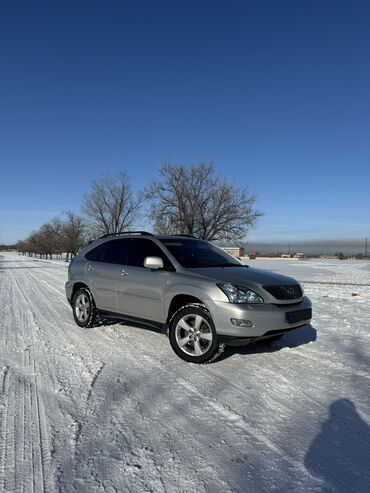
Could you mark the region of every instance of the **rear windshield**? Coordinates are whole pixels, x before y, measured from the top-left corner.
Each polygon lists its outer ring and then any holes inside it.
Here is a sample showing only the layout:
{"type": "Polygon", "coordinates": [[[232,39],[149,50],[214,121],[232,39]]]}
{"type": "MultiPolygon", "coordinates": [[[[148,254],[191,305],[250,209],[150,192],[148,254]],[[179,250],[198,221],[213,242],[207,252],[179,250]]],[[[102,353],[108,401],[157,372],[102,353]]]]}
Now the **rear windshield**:
{"type": "Polygon", "coordinates": [[[239,267],[244,265],[241,262],[216,246],[204,240],[188,239],[164,239],[160,240],[181,265],[186,268],[222,267],[239,267]]]}

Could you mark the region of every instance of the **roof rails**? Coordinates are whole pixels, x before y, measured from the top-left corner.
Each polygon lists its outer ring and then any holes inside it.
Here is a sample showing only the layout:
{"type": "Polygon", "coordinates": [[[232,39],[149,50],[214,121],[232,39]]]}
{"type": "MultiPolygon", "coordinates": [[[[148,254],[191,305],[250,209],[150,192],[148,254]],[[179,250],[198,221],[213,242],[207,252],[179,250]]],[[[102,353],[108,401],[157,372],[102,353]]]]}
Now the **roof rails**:
{"type": "Polygon", "coordinates": [[[113,237],[122,235],[137,234],[142,235],[153,236],[153,234],[145,231],[124,231],[126,232],[111,233],[105,234],[99,237],[98,239],[101,239],[113,236],[113,237]]]}
{"type": "Polygon", "coordinates": [[[186,237],[192,238],[196,238],[192,235],[186,234],[173,234],[169,236],[173,236],[186,237]]]}

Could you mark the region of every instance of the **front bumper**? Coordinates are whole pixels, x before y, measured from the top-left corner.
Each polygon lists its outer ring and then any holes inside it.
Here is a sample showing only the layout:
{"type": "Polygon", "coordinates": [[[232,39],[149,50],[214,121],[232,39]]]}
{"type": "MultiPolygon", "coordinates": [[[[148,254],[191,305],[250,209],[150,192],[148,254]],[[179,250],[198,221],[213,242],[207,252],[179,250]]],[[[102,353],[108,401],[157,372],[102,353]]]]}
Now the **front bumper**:
{"type": "Polygon", "coordinates": [[[271,304],[267,303],[261,304],[235,304],[227,302],[213,301],[207,305],[209,309],[218,334],[221,335],[239,338],[256,338],[261,337],[272,331],[283,331],[298,327],[310,323],[311,318],[291,323],[286,322],[286,313],[313,308],[311,302],[308,298],[304,296],[301,302],[293,304],[271,304]],[[237,327],[232,324],[231,319],[236,319],[249,320],[254,325],[251,327],[237,327]]]}

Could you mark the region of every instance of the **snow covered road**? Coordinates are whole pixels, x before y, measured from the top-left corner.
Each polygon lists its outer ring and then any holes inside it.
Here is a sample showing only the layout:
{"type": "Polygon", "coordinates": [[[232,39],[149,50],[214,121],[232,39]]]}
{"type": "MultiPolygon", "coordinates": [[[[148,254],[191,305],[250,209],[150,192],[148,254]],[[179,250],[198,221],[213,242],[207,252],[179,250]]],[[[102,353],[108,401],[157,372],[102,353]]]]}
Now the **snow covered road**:
{"type": "Polygon", "coordinates": [[[262,492],[266,491],[297,492],[369,492],[370,485],[370,263],[357,261],[250,261],[252,265],[292,275],[305,282],[304,287],[314,304],[313,324],[291,332],[272,347],[260,343],[241,348],[227,348],[222,358],[209,365],[198,366],[185,363],[173,353],[165,336],[156,332],[110,323],[91,329],[82,329],[75,325],[63,290],[68,270],[65,263],[43,261],[3,252],[0,256],[0,491],[38,492],[262,492]]]}

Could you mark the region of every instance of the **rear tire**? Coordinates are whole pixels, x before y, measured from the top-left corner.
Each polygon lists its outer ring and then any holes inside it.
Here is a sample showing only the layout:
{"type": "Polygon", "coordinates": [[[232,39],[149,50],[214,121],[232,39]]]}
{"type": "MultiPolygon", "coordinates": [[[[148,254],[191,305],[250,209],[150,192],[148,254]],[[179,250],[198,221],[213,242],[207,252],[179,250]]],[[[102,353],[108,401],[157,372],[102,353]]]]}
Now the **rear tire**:
{"type": "Polygon", "coordinates": [[[185,361],[199,364],[214,361],[222,352],[224,348],[224,344],[220,343],[210,314],[204,305],[198,304],[190,304],[182,307],[173,315],[169,323],[169,338],[172,348],[179,357],[185,361]]]}
{"type": "Polygon", "coordinates": [[[94,300],[92,295],[90,291],[86,288],[80,288],[74,293],[72,300],[72,307],[74,319],[77,325],[81,327],[87,328],[93,326],[96,319],[96,308],[94,300]]]}

